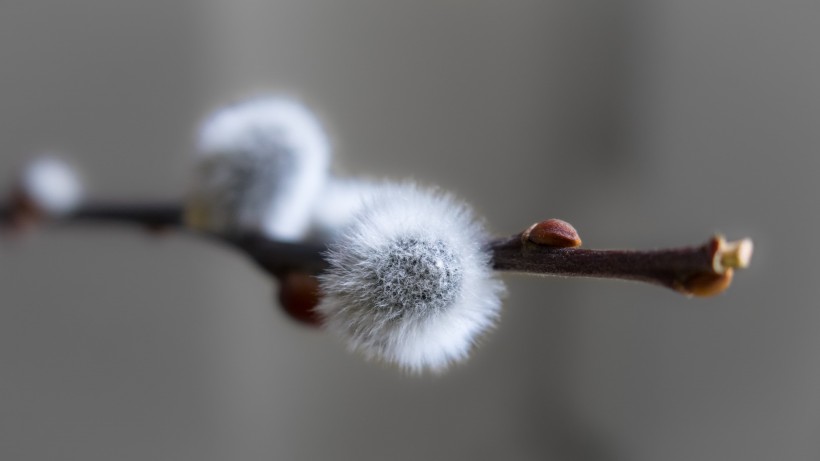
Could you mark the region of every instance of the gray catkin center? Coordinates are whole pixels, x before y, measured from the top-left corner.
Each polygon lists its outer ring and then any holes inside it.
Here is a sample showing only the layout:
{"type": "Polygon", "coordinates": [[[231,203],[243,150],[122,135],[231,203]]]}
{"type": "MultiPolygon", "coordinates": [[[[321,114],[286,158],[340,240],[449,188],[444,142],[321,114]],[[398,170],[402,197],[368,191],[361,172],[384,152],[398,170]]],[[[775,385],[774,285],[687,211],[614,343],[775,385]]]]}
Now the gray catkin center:
{"type": "Polygon", "coordinates": [[[398,318],[407,315],[425,315],[442,310],[454,301],[459,292],[463,276],[460,261],[450,248],[442,241],[425,241],[413,238],[403,238],[390,243],[384,252],[380,252],[374,267],[373,305],[378,309],[388,311],[392,317],[398,318]]]}

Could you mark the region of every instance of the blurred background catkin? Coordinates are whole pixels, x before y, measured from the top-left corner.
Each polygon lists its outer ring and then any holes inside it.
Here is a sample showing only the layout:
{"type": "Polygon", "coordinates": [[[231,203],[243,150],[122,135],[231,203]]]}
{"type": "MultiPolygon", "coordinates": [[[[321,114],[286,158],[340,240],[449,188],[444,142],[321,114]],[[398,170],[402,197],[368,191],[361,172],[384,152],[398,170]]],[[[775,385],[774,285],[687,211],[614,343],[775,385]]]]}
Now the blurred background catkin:
{"type": "Polygon", "coordinates": [[[820,165],[820,2],[806,0],[582,1],[394,1],[356,0],[210,1],[40,0],[0,4],[0,171],[6,179],[27,156],[45,149],[65,150],[82,168],[94,197],[151,199],[176,198],[187,188],[187,159],[196,125],[211,108],[266,90],[296,94],[317,111],[330,131],[343,173],[418,179],[453,191],[474,205],[497,234],[513,234],[537,220],[556,216],[574,223],[588,247],[650,247],[700,243],[716,231],[754,238],[758,249],[753,263],[720,298],[690,300],[660,288],[628,283],[505,276],[510,289],[501,324],[465,364],[440,377],[409,377],[348,354],[338,340],[292,323],[275,306],[275,287],[239,253],[179,235],[157,240],[128,227],[51,229],[29,240],[0,244],[0,460],[274,459],[445,460],[807,460],[820,458],[820,335],[817,180],[820,165]]]}

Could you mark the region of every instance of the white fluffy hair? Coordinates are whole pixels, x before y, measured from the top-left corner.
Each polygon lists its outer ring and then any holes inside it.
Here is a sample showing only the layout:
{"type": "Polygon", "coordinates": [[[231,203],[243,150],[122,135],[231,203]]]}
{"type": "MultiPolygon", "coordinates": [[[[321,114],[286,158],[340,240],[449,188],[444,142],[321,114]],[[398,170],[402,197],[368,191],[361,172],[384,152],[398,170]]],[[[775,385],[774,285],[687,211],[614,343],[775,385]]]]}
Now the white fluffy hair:
{"type": "Polygon", "coordinates": [[[318,120],[307,108],[293,100],[281,97],[262,97],[234,105],[218,111],[203,123],[199,137],[199,155],[194,188],[187,213],[189,223],[195,227],[215,232],[261,231],[270,237],[282,240],[299,240],[308,231],[312,208],[323,188],[328,174],[330,157],[329,142],[318,120]]]}
{"type": "Polygon", "coordinates": [[[383,189],[384,184],[373,180],[348,178],[331,177],[326,184],[320,200],[316,204],[313,210],[313,216],[311,226],[313,237],[318,240],[325,241],[332,241],[339,237],[354,221],[356,217],[364,207],[365,203],[373,199],[378,192],[383,189]]]}
{"type": "Polygon", "coordinates": [[[30,162],[24,167],[20,180],[20,186],[24,195],[29,199],[41,210],[49,216],[59,216],[67,214],[75,210],[81,203],[83,192],[81,181],[75,170],[63,160],[53,155],[45,155],[30,162]]]}
{"type": "Polygon", "coordinates": [[[350,227],[330,247],[328,253],[329,269],[319,278],[324,296],[317,309],[323,318],[325,327],[344,338],[351,349],[363,353],[366,357],[396,364],[409,371],[443,371],[448,365],[465,359],[476,340],[496,323],[499,314],[504,286],[492,273],[489,252],[482,248],[486,238],[483,228],[466,205],[441,192],[421,189],[411,184],[385,186],[369,199],[350,227]]]}

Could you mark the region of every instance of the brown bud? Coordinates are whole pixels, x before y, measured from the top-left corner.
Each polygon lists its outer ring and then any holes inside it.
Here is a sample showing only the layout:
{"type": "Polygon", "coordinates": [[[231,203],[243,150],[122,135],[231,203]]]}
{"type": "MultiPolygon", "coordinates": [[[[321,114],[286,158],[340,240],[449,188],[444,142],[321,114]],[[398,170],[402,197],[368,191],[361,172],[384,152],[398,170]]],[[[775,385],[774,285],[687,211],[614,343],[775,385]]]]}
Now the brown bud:
{"type": "Polygon", "coordinates": [[[681,292],[687,295],[702,297],[707,297],[719,294],[726,290],[731,284],[733,277],[733,270],[729,268],[723,273],[719,274],[708,272],[693,275],[681,282],[676,288],[681,292]]]}
{"type": "Polygon", "coordinates": [[[320,298],[319,291],[319,282],[315,277],[299,272],[291,272],[284,275],[280,278],[280,285],[279,300],[282,307],[289,316],[295,320],[313,326],[319,326],[321,322],[319,315],[315,311],[316,304],[317,306],[320,298]]]}
{"type": "Polygon", "coordinates": [[[558,219],[549,219],[533,225],[521,235],[524,240],[534,244],[559,248],[567,248],[581,246],[582,242],[577,232],[573,226],[565,221],[558,219]]]}
{"type": "Polygon", "coordinates": [[[4,224],[12,232],[18,234],[23,234],[37,227],[44,220],[44,213],[31,199],[18,188],[12,191],[7,212],[6,221],[4,224]]]}

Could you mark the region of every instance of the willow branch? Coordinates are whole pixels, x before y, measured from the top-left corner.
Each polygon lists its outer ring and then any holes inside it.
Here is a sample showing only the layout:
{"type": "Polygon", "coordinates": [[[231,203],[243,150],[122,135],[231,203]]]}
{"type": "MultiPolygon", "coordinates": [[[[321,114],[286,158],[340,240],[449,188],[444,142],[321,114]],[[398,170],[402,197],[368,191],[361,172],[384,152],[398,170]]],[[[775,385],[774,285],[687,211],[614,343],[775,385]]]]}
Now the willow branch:
{"type": "MultiPolygon", "coordinates": [[[[493,269],[539,275],[571,277],[585,277],[639,281],[666,287],[687,295],[707,296],[719,293],[726,289],[732,281],[733,270],[746,267],[749,263],[752,251],[751,239],[744,239],[734,242],[727,242],[720,236],[711,237],[704,245],[688,247],[652,250],[602,250],[578,248],[580,240],[572,227],[562,221],[551,220],[538,223],[523,232],[510,237],[491,240],[485,246],[492,254],[493,269]]],[[[260,234],[217,235],[191,231],[197,234],[218,240],[242,251],[265,271],[279,278],[295,271],[316,275],[320,273],[328,266],[324,256],[325,245],[321,243],[292,243],[272,240],[260,234]]],[[[174,228],[185,230],[182,207],[176,204],[112,204],[98,203],[84,206],[74,212],[59,219],[60,222],[105,222],[135,224],[151,229],[174,228]]],[[[0,218],[7,222],[14,221],[21,211],[13,207],[0,207],[0,218]]]]}
{"type": "Polygon", "coordinates": [[[281,277],[295,271],[317,275],[329,266],[323,255],[327,245],[316,243],[291,243],[272,240],[259,234],[247,234],[234,236],[220,236],[219,238],[236,247],[245,253],[265,271],[277,277],[281,277]]]}
{"type": "Polygon", "coordinates": [[[715,236],[701,246],[650,250],[605,250],[574,248],[559,248],[533,243],[522,233],[510,238],[491,241],[488,246],[492,251],[494,269],[540,275],[549,275],[571,277],[586,277],[638,281],[662,286],[688,295],[707,296],[716,294],[726,289],[732,281],[734,269],[746,268],[751,260],[752,246],[751,240],[745,239],[729,243],[721,236],[715,236]]]}
{"type": "Polygon", "coordinates": [[[151,204],[135,204],[125,203],[121,204],[103,203],[91,204],[81,207],[69,216],[71,220],[82,221],[119,222],[129,224],[138,224],[149,228],[166,227],[177,227],[183,225],[183,210],[181,206],[174,204],[161,203],[151,204]]]}

